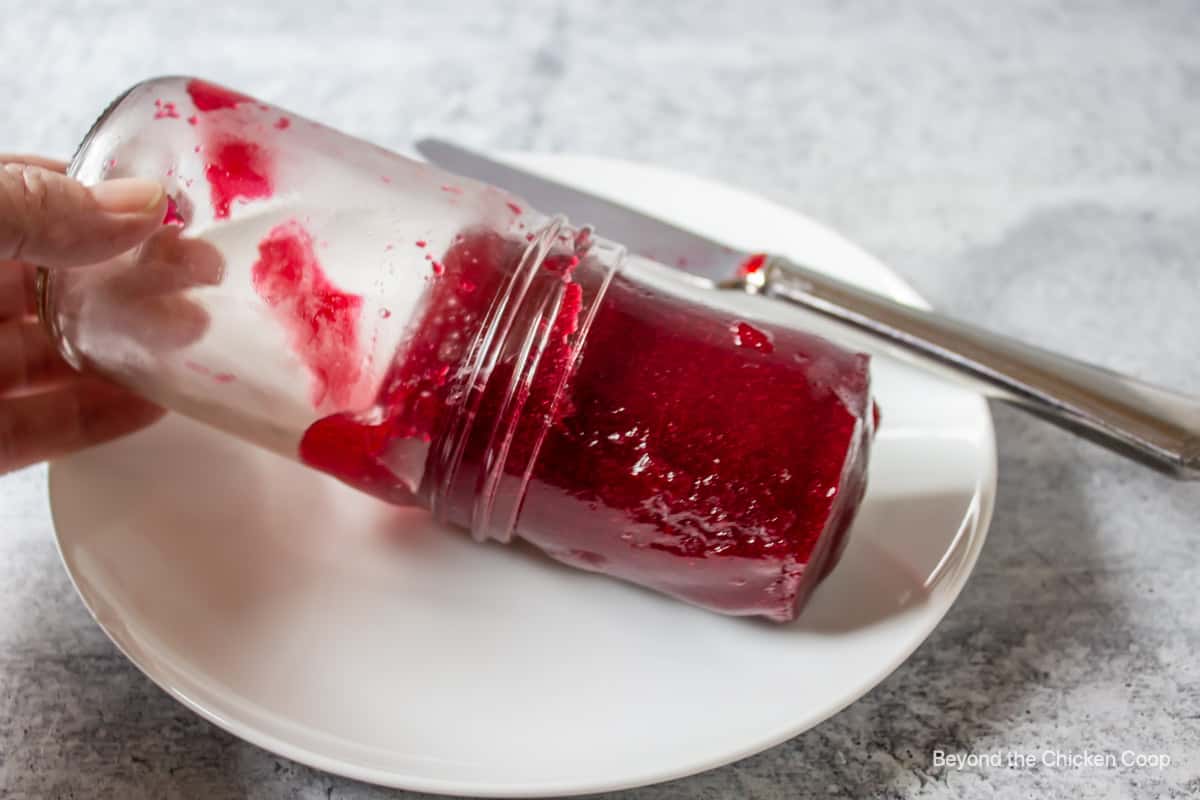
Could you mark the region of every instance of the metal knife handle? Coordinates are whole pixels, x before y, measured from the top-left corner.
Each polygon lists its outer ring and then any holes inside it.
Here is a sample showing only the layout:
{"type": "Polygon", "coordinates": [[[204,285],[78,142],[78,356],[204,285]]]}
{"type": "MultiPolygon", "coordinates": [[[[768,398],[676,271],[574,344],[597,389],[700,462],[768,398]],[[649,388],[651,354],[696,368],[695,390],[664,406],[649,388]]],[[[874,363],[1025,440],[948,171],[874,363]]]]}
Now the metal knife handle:
{"type": "Polygon", "coordinates": [[[970,382],[990,396],[1012,403],[1049,421],[1178,478],[1200,479],[1200,400],[1155,387],[1123,375],[1029,345],[938,314],[905,305],[827,277],[778,257],[769,258],[761,269],[738,282],[741,289],[794,303],[889,345],[903,358],[970,382]]]}

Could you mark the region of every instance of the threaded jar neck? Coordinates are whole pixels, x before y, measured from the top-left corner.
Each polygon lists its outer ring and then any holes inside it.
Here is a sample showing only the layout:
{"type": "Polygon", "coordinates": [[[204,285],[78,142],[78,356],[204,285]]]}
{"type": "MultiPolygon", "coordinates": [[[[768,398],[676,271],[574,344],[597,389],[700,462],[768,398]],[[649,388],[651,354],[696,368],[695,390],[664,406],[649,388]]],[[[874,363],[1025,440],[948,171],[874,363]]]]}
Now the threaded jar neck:
{"type": "Polygon", "coordinates": [[[625,255],[621,246],[591,236],[590,229],[574,229],[559,215],[533,234],[510,278],[493,301],[460,369],[456,388],[451,400],[460,406],[432,451],[426,482],[430,508],[439,520],[468,527],[477,540],[492,539],[510,541],[545,432],[561,415],[564,391],[583,353],[589,328],[625,255]]]}

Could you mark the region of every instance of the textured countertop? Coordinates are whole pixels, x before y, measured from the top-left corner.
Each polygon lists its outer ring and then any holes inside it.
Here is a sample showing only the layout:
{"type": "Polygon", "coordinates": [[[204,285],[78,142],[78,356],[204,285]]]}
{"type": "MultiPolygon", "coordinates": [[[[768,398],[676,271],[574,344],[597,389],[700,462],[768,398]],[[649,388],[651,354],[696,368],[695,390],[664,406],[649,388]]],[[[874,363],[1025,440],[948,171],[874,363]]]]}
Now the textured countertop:
{"type": "MultiPolygon", "coordinates": [[[[203,74],[397,150],[430,131],[485,147],[593,154],[648,161],[745,186],[832,225],[891,264],[940,308],[1056,349],[1200,395],[1200,11],[1192,2],[1024,2],[997,4],[860,2],[569,3],[295,3],[272,11],[241,2],[87,4],[0,2],[0,149],[66,156],[107,101],[137,79],[161,73],[203,74]]],[[[975,574],[949,616],[909,661],[863,699],[815,729],[756,757],[699,776],[623,794],[622,798],[995,797],[1191,797],[1200,795],[1200,618],[1200,488],[1171,482],[1011,411],[995,409],[1001,484],[991,533],[975,574]],[[1169,756],[1168,769],[1043,766],[1046,750],[1067,754],[1128,751],[1169,756]],[[953,754],[1034,753],[1038,766],[938,767],[935,750],[953,754]]],[[[0,478],[0,796],[107,798],[382,798],[402,795],[317,773],[237,740],[178,705],[122,658],[76,599],[55,553],[42,466],[0,478]]]]}

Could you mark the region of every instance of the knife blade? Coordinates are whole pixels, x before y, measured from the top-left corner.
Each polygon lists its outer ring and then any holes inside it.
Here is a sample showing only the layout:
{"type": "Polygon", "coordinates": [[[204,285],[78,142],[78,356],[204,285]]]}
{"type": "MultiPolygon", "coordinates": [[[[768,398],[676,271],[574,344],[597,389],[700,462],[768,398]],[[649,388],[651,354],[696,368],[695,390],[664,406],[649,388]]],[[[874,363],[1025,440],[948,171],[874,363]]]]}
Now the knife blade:
{"type": "Polygon", "coordinates": [[[452,172],[488,183],[520,196],[538,209],[548,213],[563,212],[575,225],[590,225],[598,235],[618,241],[631,252],[681,270],[708,281],[719,282],[734,277],[740,265],[754,254],[737,250],[715,240],[652,215],[629,208],[611,200],[573,188],[441,139],[427,138],[416,142],[416,150],[429,161],[452,172]]]}

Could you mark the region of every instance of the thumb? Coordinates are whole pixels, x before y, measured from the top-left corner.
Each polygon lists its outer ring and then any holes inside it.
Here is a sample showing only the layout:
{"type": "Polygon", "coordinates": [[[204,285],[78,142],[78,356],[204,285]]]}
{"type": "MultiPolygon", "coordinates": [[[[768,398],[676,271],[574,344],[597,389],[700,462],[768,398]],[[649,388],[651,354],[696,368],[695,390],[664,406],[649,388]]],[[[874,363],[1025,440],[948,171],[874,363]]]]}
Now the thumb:
{"type": "Polygon", "coordinates": [[[18,259],[49,267],[77,266],[104,260],[131,248],[153,233],[162,222],[166,204],[163,186],[149,180],[129,178],[106,181],[89,188],[62,174],[39,166],[22,163],[0,164],[0,259],[18,259]]]}

